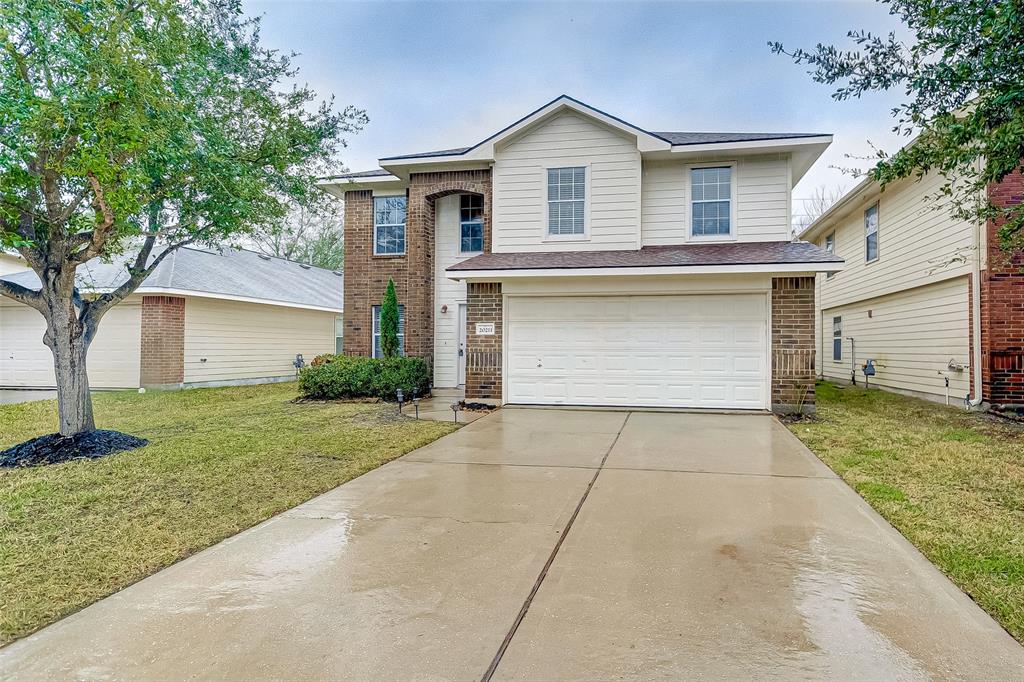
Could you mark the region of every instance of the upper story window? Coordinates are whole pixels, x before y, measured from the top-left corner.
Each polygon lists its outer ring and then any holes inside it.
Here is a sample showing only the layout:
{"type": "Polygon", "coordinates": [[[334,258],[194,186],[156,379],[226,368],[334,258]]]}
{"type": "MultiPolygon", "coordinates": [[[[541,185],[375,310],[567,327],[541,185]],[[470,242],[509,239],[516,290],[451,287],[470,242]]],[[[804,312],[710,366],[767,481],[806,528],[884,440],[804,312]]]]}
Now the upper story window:
{"type": "Polygon", "coordinates": [[[879,255],[878,234],[878,220],[879,206],[877,202],[875,204],[866,209],[864,213],[865,239],[865,251],[866,261],[870,262],[878,259],[879,255]]]}
{"type": "Polygon", "coordinates": [[[460,196],[460,253],[483,252],[483,199],[482,195],[464,194],[460,196]]]}
{"type": "Polygon", "coordinates": [[[584,235],[585,229],[586,171],[585,166],[547,169],[548,218],[547,236],[584,235]]]}
{"type": "MultiPolygon", "coordinates": [[[[835,233],[833,232],[826,236],[825,241],[825,250],[830,254],[835,254],[835,233]]],[[[829,279],[833,277],[835,273],[833,272],[829,272],[826,274],[826,278],[829,279]]]]}
{"type": "Polygon", "coordinates": [[[732,232],[732,166],[691,168],[691,235],[696,237],[717,236],[730,236],[732,232]]]}
{"type": "Polygon", "coordinates": [[[407,203],[405,196],[383,196],[374,198],[374,255],[400,255],[405,253],[406,247],[406,225],[407,203]]]}

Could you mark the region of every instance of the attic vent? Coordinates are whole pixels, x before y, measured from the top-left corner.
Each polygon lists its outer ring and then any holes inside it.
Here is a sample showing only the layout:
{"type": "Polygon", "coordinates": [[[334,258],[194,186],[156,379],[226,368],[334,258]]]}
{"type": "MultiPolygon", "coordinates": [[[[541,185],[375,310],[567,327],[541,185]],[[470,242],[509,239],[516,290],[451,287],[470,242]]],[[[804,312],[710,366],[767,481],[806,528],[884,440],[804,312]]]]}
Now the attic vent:
{"type": "Polygon", "coordinates": [[[257,254],[259,258],[264,259],[262,260],[270,261],[271,257],[267,255],[263,254],[257,254]]]}
{"type": "Polygon", "coordinates": [[[300,267],[304,269],[311,269],[311,265],[307,264],[305,264],[299,263],[300,267]]]}

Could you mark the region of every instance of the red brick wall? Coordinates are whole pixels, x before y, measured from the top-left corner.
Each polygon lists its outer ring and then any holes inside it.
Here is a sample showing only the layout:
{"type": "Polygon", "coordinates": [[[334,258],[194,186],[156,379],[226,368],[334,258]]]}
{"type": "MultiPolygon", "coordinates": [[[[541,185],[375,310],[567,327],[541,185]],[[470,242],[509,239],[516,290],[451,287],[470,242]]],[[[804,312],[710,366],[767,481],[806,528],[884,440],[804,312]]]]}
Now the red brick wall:
{"type": "MultiPolygon", "coordinates": [[[[987,268],[982,272],[981,283],[982,371],[983,398],[993,404],[1024,404],[1024,271],[1024,253],[1008,253],[1000,249],[997,234],[998,224],[991,222],[987,225],[987,268]]],[[[989,189],[990,200],[998,206],[1018,205],[1024,198],[1024,178],[1018,171],[989,189]]]]}
{"type": "Polygon", "coordinates": [[[412,174],[407,195],[406,254],[399,256],[374,256],[373,251],[373,200],[371,191],[352,191],[345,194],[345,307],[344,311],[345,353],[351,355],[369,355],[372,350],[372,306],[380,304],[389,278],[394,279],[398,299],[405,311],[405,350],[407,355],[423,357],[433,364],[435,203],[438,198],[455,193],[476,193],[484,196],[484,249],[490,251],[491,225],[491,181],[489,169],[412,174]]]}
{"type": "Polygon", "coordinates": [[[493,402],[500,402],[502,397],[502,364],[503,342],[502,327],[503,319],[501,283],[469,283],[467,289],[466,373],[465,396],[467,400],[483,400],[493,402]],[[477,322],[495,323],[495,334],[484,336],[475,334],[477,322]]]}
{"type": "Polygon", "coordinates": [[[146,386],[174,386],[182,384],[184,379],[184,346],[185,298],[166,296],[143,296],[141,315],[141,385],[146,386]]]}
{"type": "Polygon", "coordinates": [[[772,409],[778,413],[813,412],[815,403],[815,325],[815,277],[780,277],[773,279],[771,314],[772,409]]]}

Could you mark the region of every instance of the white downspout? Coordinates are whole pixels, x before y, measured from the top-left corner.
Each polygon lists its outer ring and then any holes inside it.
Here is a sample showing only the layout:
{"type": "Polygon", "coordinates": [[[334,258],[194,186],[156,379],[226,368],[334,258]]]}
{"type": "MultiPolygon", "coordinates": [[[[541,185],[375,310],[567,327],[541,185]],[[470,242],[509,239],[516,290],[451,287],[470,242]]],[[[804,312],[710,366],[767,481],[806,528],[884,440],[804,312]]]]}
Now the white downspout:
{"type": "Polygon", "coordinates": [[[979,406],[983,401],[982,365],[981,284],[981,260],[982,254],[981,231],[982,227],[980,221],[974,221],[973,232],[974,255],[972,277],[972,328],[973,346],[972,350],[974,374],[973,380],[974,398],[966,400],[968,409],[979,406]]]}

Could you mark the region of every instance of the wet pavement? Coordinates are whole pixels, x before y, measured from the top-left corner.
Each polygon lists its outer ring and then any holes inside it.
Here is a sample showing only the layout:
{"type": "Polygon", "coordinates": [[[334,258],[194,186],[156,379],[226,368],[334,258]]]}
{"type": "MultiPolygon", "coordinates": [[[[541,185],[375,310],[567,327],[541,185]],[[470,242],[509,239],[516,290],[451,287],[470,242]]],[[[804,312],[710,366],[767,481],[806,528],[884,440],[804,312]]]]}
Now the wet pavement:
{"type": "Polygon", "coordinates": [[[905,680],[1018,678],[1024,666],[1024,650],[770,416],[505,409],[136,584],[0,651],[0,677],[8,679],[482,679],[591,679],[712,678],[905,680]]]}

